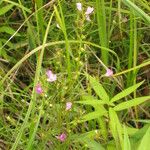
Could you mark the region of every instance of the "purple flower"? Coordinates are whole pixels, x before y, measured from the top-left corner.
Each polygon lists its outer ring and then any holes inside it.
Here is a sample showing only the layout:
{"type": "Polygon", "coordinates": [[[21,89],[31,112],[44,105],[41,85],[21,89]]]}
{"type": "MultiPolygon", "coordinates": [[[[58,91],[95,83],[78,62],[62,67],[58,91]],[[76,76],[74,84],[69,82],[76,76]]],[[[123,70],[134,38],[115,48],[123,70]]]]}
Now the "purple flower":
{"type": "Polygon", "coordinates": [[[86,15],[86,19],[87,21],[91,21],[90,16],[88,15],[86,15]]]}
{"type": "Polygon", "coordinates": [[[71,109],[72,106],[72,102],[67,102],[66,105],[66,111],[71,109]]]}
{"type": "Polygon", "coordinates": [[[89,6],[86,11],[85,14],[86,15],[90,15],[94,10],[94,8],[89,6]]]}
{"type": "Polygon", "coordinates": [[[38,94],[42,94],[43,92],[43,90],[40,84],[38,83],[35,88],[36,93],[38,94]]]}
{"type": "Polygon", "coordinates": [[[80,3],[76,3],[76,6],[79,11],[82,11],[82,4],[80,3]]]}
{"type": "Polygon", "coordinates": [[[51,70],[47,70],[46,74],[47,76],[47,80],[48,82],[52,82],[56,81],[57,77],[55,73],[54,75],[51,70]]]}
{"type": "Polygon", "coordinates": [[[60,29],[60,26],[57,22],[56,27],[60,29]]]}
{"type": "Polygon", "coordinates": [[[113,71],[111,69],[107,69],[106,72],[105,76],[108,77],[112,76],[113,75],[113,71]]]}
{"type": "Polygon", "coordinates": [[[92,7],[88,7],[85,13],[85,16],[87,21],[91,21],[90,16],[90,15],[94,10],[94,8],[92,7]]]}
{"type": "Polygon", "coordinates": [[[65,141],[67,137],[65,133],[63,133],[57,136],[55,137],[62,142],[64,142],[65,141]]]}

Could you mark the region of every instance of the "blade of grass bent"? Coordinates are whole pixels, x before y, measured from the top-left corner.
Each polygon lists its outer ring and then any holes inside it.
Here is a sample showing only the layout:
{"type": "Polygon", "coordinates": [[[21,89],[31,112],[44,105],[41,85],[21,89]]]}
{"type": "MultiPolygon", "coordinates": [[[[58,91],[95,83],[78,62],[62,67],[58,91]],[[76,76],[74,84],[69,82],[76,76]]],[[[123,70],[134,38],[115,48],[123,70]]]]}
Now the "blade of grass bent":
{"type": "MultiPolygon", "coordinates": [[[[97,14],[98,28],[100,41],[100,45],[103,47],[108,47],[107,35],[106,28],[106,17],[105,8],[105,4],[104,0],[96,0],[96,8],[97,14]]],[[[108,52],[105,51],[104,52],[102,48],[102,60],[107,66],[108,64],[108,52]]]]}
{"type": "MultiPolygon", "coordinates": [[[[28,110],[23,123],[19,132],[15,141],[15,142],[12,147],[12,150],[15,150],[17,147],[22,135],[27,123],[33,107],[34,107],[34,105],[36,98],[35,88],[34,89],[33,87],[32,96],[31,94],[31,99],[28,110]]],[[[45,48],[45,46],[44,46],[46,42],[49,29],[52,18],[53,18],[54,12],[53,12],[50,18],[49,24],[47,30],[47,31],[44,38],[41,52],[39,58],[37,62],[36,71],[34,81],[34,87],[37,85],[39,79],[41,68],[43,57],[44,52],[45,48]]],[[[32,140],[28,143],[30,144],[32,143],[33,137],[29,140],[32,140]]],[[[30,145],[29,146],[30,148],[30,145]]]]}

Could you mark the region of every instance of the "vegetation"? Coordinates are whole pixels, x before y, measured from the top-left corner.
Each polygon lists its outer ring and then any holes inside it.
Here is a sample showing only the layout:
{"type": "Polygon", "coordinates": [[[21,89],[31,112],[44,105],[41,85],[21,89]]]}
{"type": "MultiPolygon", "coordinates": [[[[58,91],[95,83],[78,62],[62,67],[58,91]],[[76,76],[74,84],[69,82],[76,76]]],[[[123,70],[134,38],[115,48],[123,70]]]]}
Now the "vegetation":
{"type": "Polygon", "coordinates": [[[1,0],[0,5],[0,103],[0,149],[9,150],[42,150],[102,150],[149,150],[150,128],[150,71],[150,18],[149,14],[150,10],[150,2],[147,0],[90,0],[86,1],[66,0],[53,0],[49,1],[45,0],[1,0]]]}

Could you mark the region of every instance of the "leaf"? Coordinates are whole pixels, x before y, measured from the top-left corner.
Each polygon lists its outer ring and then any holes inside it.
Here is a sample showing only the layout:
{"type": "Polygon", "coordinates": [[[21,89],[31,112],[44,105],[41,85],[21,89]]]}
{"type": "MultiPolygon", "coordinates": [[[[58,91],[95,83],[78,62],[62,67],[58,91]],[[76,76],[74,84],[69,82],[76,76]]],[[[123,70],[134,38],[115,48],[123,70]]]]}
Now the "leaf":
{"type": "Polygon", "coordinates": [[[144,81],[141,82],[130,87],[124,90],[118,94],[114,96],[111,100],[111,102],[114,102],[121,99],[126,96],[135,91],[138,87],[142,85],[144,81]]]}
{"type": "Polygon", "coordinates": [[[133,121],[144,123],[150,124],[150,119],[142,119],[144,120],[140,119],[137,120],[133,119],[133,121]]]}
{"type": "MultiPolygon", "coordinates": [[[[138,129],[138,131],[131,135],[132,142],[135,144],[135,143],[139,143],[139,142],[143,137],[146,132],[150,126],[150,124],[145,124],[147,125],[143,125],[145,126],[140,129],[138,129]]],[[[128,133],[129,133],[129,132],[128,131],[128,133]]],[[[137,148],[137,147],[136,146],[136,148],[137,148]]]]}
{"type": "Polygon", "coordinates": [[[92,100],[88,100],[86,101],[78,101],[74,102],[77,103],[87,105],[92,105],[94,108],[94,105],[100,105],[107,104],[105,102],[101,100],[97,100],[91,101],[92,100]]]}
{"type": "Polygon", "coordinates": [[[80,134],[76,134],[70,137],[74,140],[77,141],[81,140],[79,141],[81,141],[86,138],[90,138],[91,139],[96,137],[96,135],[100,135],[100,130],[93,130],[80,134]]]}
{"type": "Polygon", "coordinates": [[[90,150],[105,150],[101,144],[97,142],[93,139],[94,137],[95,135],[96,137],[97,131],[95,130],[93,131],[87,132],[83,134],[78,135],[74,137],[75,141],[78,142],[84,143],[89,149],[90,147],[90,150]]]}
{"type": "Polygon", "coordinates": [[[123,142],[122,131],[122,127],[119,120],[117,115],[115,111],[111,108],[109,109],[109,113],[110,123],[109,124],[111,132],[115,140],[116,146],[119,150],[122,146],[123,148],[123,142]]]}
{"type": "Polygon", "coordinates": [[[0,9],[0,15],[3,15],[11,9],[14,5],[13,4],[9,4],[9,6],[7,3],[7,5],[1,8],[0,9]]]}
{"type": "Polygon", "coordinates": [[[150,24],[150,18],[148,14],[147,14],[141,9],[137,6],[130,0],[122,0],[122,2],[123,2],[129,7],[130,7],[131,10],[132,8],[133,12],[134,10],[136,14],[140,17],[146,21],[150,24]]]}
{"type": "Polygon", "coordinates": [[[144,102],[145,102],[145,101],[150,99],[150,96],[146,96],[144,97],[140,97],[124,102],[123,102],[115,106],[114,109],[115,111],[119,111],[130,108],[131,107],[138,105],[144,102]]]}
{"type": "Polygon", "coordinates": [[[130,140],[129,139],[126,127],[124,125],[124,150],[131,150],[130,140]]]}
{"type": "Polygon", "coordinates": [[[150,127],[149,127],[142,139],[140,145],[139,144],[138,150],[149,150],[150,148],[149,144],[150,138],[150,127]]]}
{"type": "Polygon", "coordinates": [[[109,97],[106,92],[102,85],[94,78],[90,76],[87,77],[89,77],[89,81],[96,94],[104,101],[107,102],[109,102],[109,97]]]}
{"type": "Polygon", "coordinates": [[[89,150],[105,150],[100,143],[99,143],[94,140],[88,139],[86,139],[84,140],[88,147],[89,148],[91,149],[89,150]]]}
{"type": "MultiPolygon", "coordinates": [[[[8,33],[8,34],[12,35],[16,32],[13,28],[6,26],[2,26],[4,27],[0,27],[0,32],[8,33]]],[[[17,32],[16,36],[20,36],[19,32],[18,34],[17,32]]]]}
{"type": "Polygon", "coordinates": [[[108,112],[106,111],[93,111],[95,112],[91,112],[83,116],[79,122],[79,123],[87,121],[94,119],[95,119],[104,115],[108,112]]]}

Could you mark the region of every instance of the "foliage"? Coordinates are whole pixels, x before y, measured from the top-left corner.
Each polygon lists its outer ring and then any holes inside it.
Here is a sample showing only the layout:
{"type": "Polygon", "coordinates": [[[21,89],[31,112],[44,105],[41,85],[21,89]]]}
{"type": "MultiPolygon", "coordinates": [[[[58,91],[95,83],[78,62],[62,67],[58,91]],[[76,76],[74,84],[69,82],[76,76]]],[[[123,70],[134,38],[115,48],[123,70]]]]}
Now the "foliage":
{"type": "Polygon", "coordinates": [[[1,0],[0,5],[0,107],[0,149],[25,149],[30,150],[35,149],[78,150],[82,149],[101,150],[149,150],[150,126],[150,114],[149,110],[150,90],[149,70],[150,60],[150,47],[149,43],[150,39],[149,31],[150,19],[149,13],[150,7],[150,2],[143,0],[112,0],[108,1],[104,0],[86,1],[50,0],[52,1],[40,0],[1,0]]]}

